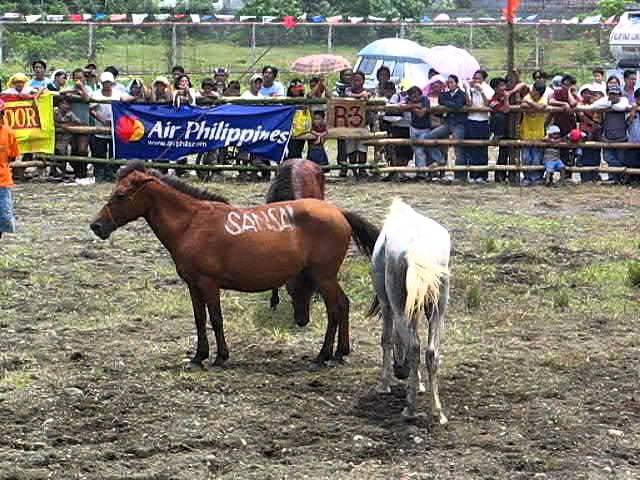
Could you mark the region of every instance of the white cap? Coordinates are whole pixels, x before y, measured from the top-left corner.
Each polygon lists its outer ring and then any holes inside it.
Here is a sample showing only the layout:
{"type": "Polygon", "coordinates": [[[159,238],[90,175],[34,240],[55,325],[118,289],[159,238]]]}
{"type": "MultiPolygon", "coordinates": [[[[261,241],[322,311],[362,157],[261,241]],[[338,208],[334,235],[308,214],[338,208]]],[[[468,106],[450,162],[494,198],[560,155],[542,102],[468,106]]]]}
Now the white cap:
{"type": "Polygon", "coordinates": [[[547,134],[549,135],[554,134],[558,134],[560,133],[560,129],[558,126],[554,125],[550,125],[547,129],[547,134]]]}
{"type": "Polygon", "coordinates": [[[100,81],[101,83],[108,82],[115,83],[115,80],[113,74],[109,72],[103,72],[100,76],[100,81]]]}

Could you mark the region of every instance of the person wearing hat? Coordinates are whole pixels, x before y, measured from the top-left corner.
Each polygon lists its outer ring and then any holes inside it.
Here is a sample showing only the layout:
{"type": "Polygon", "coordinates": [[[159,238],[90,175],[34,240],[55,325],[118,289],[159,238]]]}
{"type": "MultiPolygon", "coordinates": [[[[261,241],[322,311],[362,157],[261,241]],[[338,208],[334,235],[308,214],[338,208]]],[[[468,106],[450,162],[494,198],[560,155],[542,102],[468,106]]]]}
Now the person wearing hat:
{"type": "Polygon", "coordinates": [[[15,95],[28,95],[32,93],[31,88],[27,85],[29,81],[28,77],[23,73],[16,73],[9,78],[8,85],[9,88],[1,92],[4,94],[15,95]]]}
{"type": "Polygon", "coordinates": [[[151,103],[171,103],[173,100],[173,95],[169,79],[165,76],[157,76],[153,82],[151,88],[151,103]]]}
{"type": "Polygon", "coordinates": [[[47,84],[46,88],[50,91],[60,92],[65,87],[67,80],[67,72],[63,69],[56,69],[52,74],[50,80],[47,84]]]}
{"type": "MultiPolygon", "coordinates": [[[[545,168],[544,175],[544,181],[546,185],[551,185],[553,182],[553,176],[555,172],[560,172],[560,181],[563,181],[563,174],[565,170],[565,165],[560,158],[560,152],[558,148],[546,147],[544,151],[543,162],[545,168]]],[[[549,143],[553,144],[561,142],[562,137],[560,128],[556,125],[550,125],[547,129],[547,134],[545,140],[549,143]]]]}
{"type": "Polygon", "coordinates": [[[13,211],[13,202],[11,190],[14,186],[10,165],[16,158],[19,154],[19,150],[15,132],[5,123],[4,119],[5,103],[0,99],[0,239],[4,233],[11,233],[15,232],[15,219],[13,211]]]}
{"type": "Polygon", "coordinates": [[[261,74],[255,73],[249,80],[248,85],[250,90],[243,92],[240,98],[251,99],[262,98],[261,91],[263,84],[263,79],[261,74]]]}
{"type": "Polygon", "coordinates": [[[33,78],[29,81],[28,86],[32,91],[38,91],[46,88],[47,80],[45,76],[47,65],[43,60],[36,60],[30,65],[32,66],[33,78]]]}
{"type": "Polygon", "coordinates": [[[221,97],[227,88],[227,82],[229,74],[226,68],[222,67],[215,68],[213,80],[215,84],[218,93],[221,97]]]}
{"type": "MultiPolygon", "coordinates": [[[[111,72],[105,71],[100,76],[101,89],[94,92],[91,97],[94,100],[119,100],[123,99],[122,95],[115,87],[115,78],[111,72]]],[[[99,158],[112,158],[113,154],[113,144],[111,132],[105,133],[98,133],[94,135],[92,147],[92,156],[99,158]]],[[[90,114],[95,119],[97,127],[105,127],[111,129],[112,117],[112,108],[110,103],[93,103],[90,108],[90,114]]],[[[115,180],[117,167],[112,165],[98,164],[94,164],[94,174],[96,182],[110,182],[115,180]]]]}

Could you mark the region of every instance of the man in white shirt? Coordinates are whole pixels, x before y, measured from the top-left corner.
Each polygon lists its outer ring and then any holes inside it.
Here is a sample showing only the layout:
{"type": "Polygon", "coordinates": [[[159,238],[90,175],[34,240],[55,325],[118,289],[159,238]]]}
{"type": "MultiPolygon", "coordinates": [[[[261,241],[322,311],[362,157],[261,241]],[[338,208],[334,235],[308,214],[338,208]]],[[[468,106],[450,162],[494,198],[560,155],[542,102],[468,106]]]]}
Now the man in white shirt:
{"type": "MultiPolygon", "coordinates": [[[[121,93],[114,87],[115,79],[112,73],[105,71],[100,75],[101,89],[94,92],[90,97],[94,100],[120,100],[122,97],[121,93]]],[[[113,158],[113,144],[111,132],[107,133],[103,133],[95,134],[92,143],[92,155],[97,158],[113,158]]],[[[112,109],[110,103],[97,103],[91,104],[90,113],[96,122],[96,126],[111,128],[112,124],[112,109]]],[[[100,164],[94,164],[94,174],[96,182],[109,182],[115,180],[117,168],[116,166],[100,164]]]]}
{"type": "Polygon", "coordinates": [[[262,71],[263,83],[260,93],[263,97],[280,97],[285,96],[285,91],[284,86],[280,82],[276,80],[278,73],[278,69],[274,67],[270,66],[265,66],[262,71]]]}
{"type": "Polygon", "coordinates": [[[246,99],[251,99],[262,98],[261,90],[263,87],[263,79],[262,75],[258,74],[254,74],[250,79],[248,84],[250,89],[246,91],[239,97],[246,99]]]}
{"type": "MultiPolygon", "coordinates": [[[[468,96],[471,107],[488,107],[490,101],[494,94],[494,90],[486,83],[487,73],[483,70],[478,70],[474,74],[469,86],[468,96]]],[[[464,139],[469,139],[488,140],[490,136],[489,117],[489,112],[468,112],[465,135],[464,139]]],[[[479,146],[477,147],[467,147],[464,149],[467,165],[488,166],[488,146],[479,146]]],[[[488,178],[488,172],[470,172],[470,182],[482,183],[486,182],[488,178]]]]}

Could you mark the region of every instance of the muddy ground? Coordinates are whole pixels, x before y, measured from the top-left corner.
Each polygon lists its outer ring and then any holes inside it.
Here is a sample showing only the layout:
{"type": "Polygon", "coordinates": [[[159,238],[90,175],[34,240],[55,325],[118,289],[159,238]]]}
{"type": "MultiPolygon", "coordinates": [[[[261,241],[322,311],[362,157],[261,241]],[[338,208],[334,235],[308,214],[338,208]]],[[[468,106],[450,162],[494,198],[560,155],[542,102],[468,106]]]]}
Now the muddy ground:
{"type": "MultiPolygon", "coordinates": [[[[628,265],[640,256],[640,191],[606,186],[520,189],[501,186],[454,186],[336,182],[328,185],[328,198],[344,207],[357,210],[380,224],[392,197],[398,194],[450,228],[454,242],[452,297],[442,356],[441,395],[450,424],[433,425],[428,414],[409,424],[402,419],[404,386],[399,383],[387,397],[373,392],[381,361],[379,320],[363,318],[372,294],[366,260],[350,257],[341,277],[352,302],[352,353],[349,364],[314,370],[310,362],[320,348],[326,320],[323,306],[316,300],[310,325],[305,330],[292,326],[290,306],[286,301],[275,315],[268,310],[268,294],[224,293],[223,308],[231,357],[228,366],[195,373],[184,371],[184,361],[194,348],[194,328],[187,290],[177,278],[171,260],[144,222],[130,224],[104,243],[91,234],[87,224],[109,192],[109,186],[70,186],[31,182],[16,188],[19,233],[0,240],[0,478],[263,479],[287,478],[376,479],[611,479],[640,478],[640,289],[629,284],[628,265]]],[[[229,183],[208,185],[242,205],[260,203],[266,185],[229,183]]],[[[429,413],[429,396],[421,396],[420,410],[429,413]]]]}

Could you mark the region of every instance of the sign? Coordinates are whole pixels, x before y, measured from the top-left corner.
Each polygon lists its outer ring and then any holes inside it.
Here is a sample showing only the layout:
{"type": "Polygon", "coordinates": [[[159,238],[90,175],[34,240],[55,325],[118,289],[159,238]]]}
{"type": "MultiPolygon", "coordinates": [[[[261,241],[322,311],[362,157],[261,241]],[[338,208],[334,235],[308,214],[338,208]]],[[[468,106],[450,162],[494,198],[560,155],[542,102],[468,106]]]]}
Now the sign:
{"type": "Polygon", "coordinates": [[[279,162],[283,158],[291,133],[292,119],[296,108],[287,106],[255,106],[225,105],[214,108],[183,106],[177,109],[168,105],[150,105],[113,102],[112,107],[113,117],[114,157],[120,159],[147,159],[151,160],[166,159],[175,160],[190,154],[210,151],[229,146],[279,162]]]}
{"type": "Polygon", "coordinates": [[[18,142],[20,153],[44,153],[53,154],[55,145],[55,129],[53,109],[53,95],[47,91],[37,96],[0,95],[0,97],[5,103],[4,119],[7,125],[14,130],[18,142]]]}
{"type": "Polygon", "coordinates": [[[335,137],[351,137],[359,135],[366,136],[370,133],[367,127],[367,102],[363,100],[344,98],[330,98],[327,103],[327,124],[330,136],[335,137]]]}

